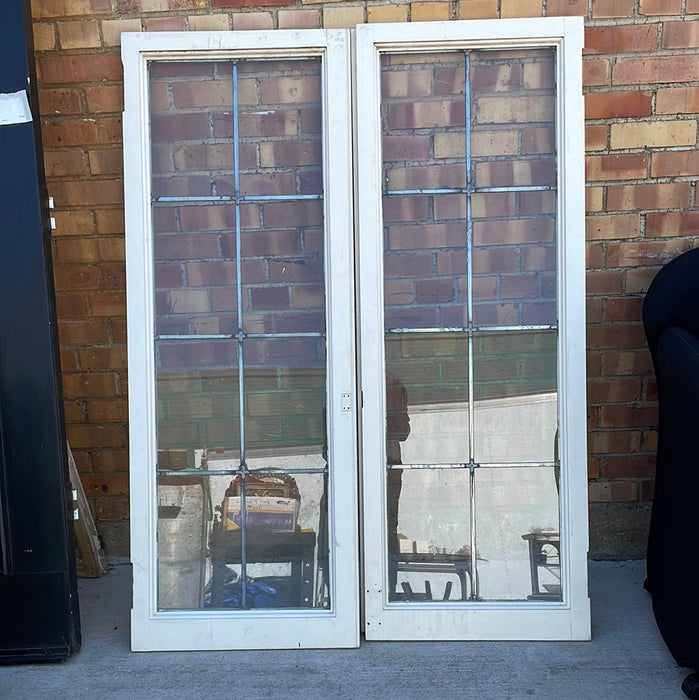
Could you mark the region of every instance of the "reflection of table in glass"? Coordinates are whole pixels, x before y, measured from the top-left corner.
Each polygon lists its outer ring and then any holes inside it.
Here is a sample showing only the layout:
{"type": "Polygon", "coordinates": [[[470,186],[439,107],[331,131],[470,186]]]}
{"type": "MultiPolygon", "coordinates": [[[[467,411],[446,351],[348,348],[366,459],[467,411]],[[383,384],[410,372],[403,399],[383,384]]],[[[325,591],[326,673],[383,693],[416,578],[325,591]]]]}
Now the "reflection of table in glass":
{"type": "MultiPolygon", "coordinates": [[[[436,574],[456,575],[459,580],[461,591],[461,600],[468,600],[471,580],[471,556],[458,554],[406,553],[394,556],[398,572],[422,573],[427,575],[436,574]]],[[[403,584],[403,599],[407,600],[421,598],[427,600],[433,600],[430,581],[426,578],[424,594],[415,594],[408,584],[403,584]]],[[[441,599],[448,600],[451,592],[451,584],[449,581],[441,599]]]]}
{"type": "Polygon", "coordinates": [[[532,590],[532,595],[528,596],[529,599],[544,600],[561,600],[560,575],[560,532],[553,531],[537,531],[524,534],[522,538],[528,542],[532,590]],[[539,578],[540,569],[554,570],[558,572],[559,584],[541,584],[539,578]],[[552,548],[556,551],[554,556],[546,552],[552,548]],[[551,563],[551,559],[556,563],[551,563]]]}
{"type": "MultiPolygon", "coordinates": [[[[315,532],[309,531],[282,532],[257,529],[249,529],[246,533],[246,564],[271,563],[287,563],[291,565],[291,574],[287,577],[275,577],[275,581],[284,583],[288,592],[288,604],[282,603],[281,607],[311,607],[313,603],[315,532]]],[[[238,530],[226,531],[218,529],[211,534],[210,545],[212,564],[211,607],[224,607],[224,585],[228,572],[227,564],[240,565],[242,558],[242,532],[238,530]]],[[[265,582],[265,577],[256,579],[265,582]]]]}

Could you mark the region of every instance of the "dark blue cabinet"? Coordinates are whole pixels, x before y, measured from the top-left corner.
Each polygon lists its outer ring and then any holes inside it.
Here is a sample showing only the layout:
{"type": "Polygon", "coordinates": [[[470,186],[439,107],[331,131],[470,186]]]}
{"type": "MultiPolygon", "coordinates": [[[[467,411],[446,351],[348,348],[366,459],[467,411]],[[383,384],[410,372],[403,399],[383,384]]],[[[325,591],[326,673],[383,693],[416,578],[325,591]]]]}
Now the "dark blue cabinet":
{"type": "Polygon", "coordinates": [[[80,633],[72,524],[72,507],[62,406],[55,309],[50,258],[47,200],[42,161],[39,115],[28,2],[8,0],[3,5],[0,27],[0,240],[0,615],[0,663],[62,660],[80,647],[80,633]],[[17,106],[24,102],[25,92],[32,117],[28,122],[16,118],[17,106]]]}

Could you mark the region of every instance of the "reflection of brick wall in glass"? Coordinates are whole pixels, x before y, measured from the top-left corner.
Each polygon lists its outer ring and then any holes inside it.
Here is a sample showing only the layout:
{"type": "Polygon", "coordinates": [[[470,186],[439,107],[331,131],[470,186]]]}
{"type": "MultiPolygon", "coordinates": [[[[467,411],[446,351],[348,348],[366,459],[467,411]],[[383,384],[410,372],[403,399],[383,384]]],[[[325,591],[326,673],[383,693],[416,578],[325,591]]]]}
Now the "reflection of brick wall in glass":
{"type": "Polygon", "coordinates": [[[555,52],[548,50],[514,50],[457,52],[434,55],[384,55],[382,69],[382,117],[384,170],[385,278],[386,328],[451,328],[480,327],[556,325],[555,244],[556,170],[555,147],[555,52]],[[471,287],[472,318],[468,319],[469,283],[471,287]]]}
{"type": "Polygon", "coordinates": [[[276,61],[160,62],[150,65],[150,106],[154,250],[156,365],[158,378],[159,444],[162,448],[214,446],[239,447],[242,404],[246,445],[322,444],[325,395],[325,296],[324,285],[320,73],[319,59],[276,61]]]}

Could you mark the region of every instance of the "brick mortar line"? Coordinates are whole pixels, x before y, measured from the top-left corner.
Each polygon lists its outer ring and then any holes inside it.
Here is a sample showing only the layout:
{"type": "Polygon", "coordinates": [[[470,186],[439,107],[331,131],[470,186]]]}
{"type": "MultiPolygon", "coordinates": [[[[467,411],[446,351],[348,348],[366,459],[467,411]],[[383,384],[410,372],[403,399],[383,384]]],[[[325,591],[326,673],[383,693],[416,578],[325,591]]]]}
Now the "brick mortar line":
{"type": "Polygon", "coordinates": [[[688,47],[668,48],[660,48],[652,50],[588,53],[593,49],[583,50],[583,61],[587,60],[604,59],[612,59],[616,60],[621,59],[665,58],[672,58],[680,56],[695,56],[699,47],[687,46],[688,47]]]}
{"type": "MultiPolygon", "coordinates": [[[[585,118],[585,126],[625,124],[659,123],[683,121],[696,121],[699,117],[699,112],[693,112],[691,113],[670,113],[654,114],[639,116],[629,116],[611,117],[589,118],[585,118]]],[[[602,94],[608,94],[607,91],[602,91],[602,94]]]]}
{"type": "MultiPolygon", "coordinates": [[[[189,17],[220,16],[232,17],[237,14],[265,13],[273,16],[282,11],[331,9],[341,7],[362,7],[366,9],[386,6],[409,7],[413,4],[449,3],[452,11],[452,18],[457,18],[460,0],[403,0],[399,2],[369,2],[365,0],[346,0],[342,2],[285,5],[281,6],[275,5],[246,6],[226,8],[216,8],[212,7],[185,9],[145,10],[133,13],[103,12],[76,15],[32,16],[32,22],[36,24],[58,24],[63,22],[122,21],[161,18],[181,18],[187,21],[189,17]]],[[[641,14],[637,2],[632,15],[624,15],[617,17],[593,17],[592,0],[589,0],[586,15],[580,15],[585,21],[586,26],[629,25],[641,25],[657,23],[676,22],[699,17],[699,13],[686,13],[686,6],[684,2],[679,13],[673,14],[641,14]]],[[[566,15],[548,15],[548,0],[542,0],[542,14],[538,17],[557,17],[566,15]]],[[[502,17],[502,2],[499,0],[496,7],[497,19],[510,19],[502,17]]]]}
{"type": "Polygon", "coordinates": [[[699,13],[686,15],[684,14],[661,16],[628,16],[616,17],[585,18],[585,28],[592,27],[616,27],[645,26],[651,24],[662,24],[670,22],[678,23],[694,17],[699,17],[699,13]]]}
{"type": "MultiPolygon", "coordinates": [[[[635,92],[657,92],[658,89],[699,88],[699,80],[695,81],[691,81],[674,83],[659,83],[620,85],[616,86],[612,85],[599,85],[583,86],[583,95],[592,94],[601,94],[635,92]]],[[[672,116],[676,114],[693,115],[699,114],[699,112],[691,112],[687,113],[652,114],[647,116],[672,116]]],[[[655,93],[652,97],[658,97],[655,93]]],[[[613,119],[616,117],[609,117],[608,119],[613,119]]],[[[592,120],[586,119],[586,123],[592,120]]],[[[598,121],[603,118],[594,120],[598,121]]]]}

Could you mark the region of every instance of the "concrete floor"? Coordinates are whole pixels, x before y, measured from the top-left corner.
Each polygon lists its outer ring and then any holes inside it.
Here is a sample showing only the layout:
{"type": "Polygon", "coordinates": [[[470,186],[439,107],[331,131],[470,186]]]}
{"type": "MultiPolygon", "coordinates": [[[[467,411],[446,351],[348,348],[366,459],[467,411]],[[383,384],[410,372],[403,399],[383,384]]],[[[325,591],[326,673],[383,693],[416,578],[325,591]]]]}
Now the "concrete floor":
{"type": "Polygon", "coordinates": [[[130,568],[127,564],[113,565],[108,575],[100,579],[80,579],[83,649],[65,663],[0,667],[0,698],[107,699],[144,700],[154,698],[353,698],[407,699],[418,698],[575,698],[684,699],[680,686],[688,671],[675,666],[654,624],[649,597],[642,588],[644,562],[590,562],[590,573],[593,631],[593,642],[537,643],[522,642],[408,643],[364,642],[357,650],[225,652],[133,653],[129,650],[130,568]]]}

